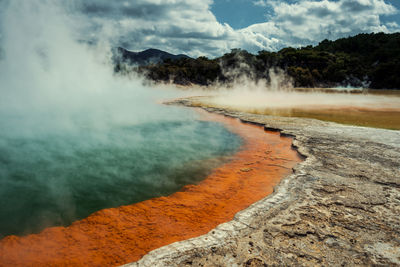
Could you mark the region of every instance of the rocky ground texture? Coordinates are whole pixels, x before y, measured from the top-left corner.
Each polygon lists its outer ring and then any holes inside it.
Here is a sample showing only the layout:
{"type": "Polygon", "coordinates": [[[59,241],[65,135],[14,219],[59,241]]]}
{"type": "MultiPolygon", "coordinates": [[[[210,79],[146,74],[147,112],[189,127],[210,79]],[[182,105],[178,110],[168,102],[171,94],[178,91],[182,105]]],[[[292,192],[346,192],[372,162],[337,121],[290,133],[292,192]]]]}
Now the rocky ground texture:
{"type": "MultiPolygon", "coordinates": [[[[206,235],[169,245],[150,252],[139,261],[126,266],[268,266],[272,265],[333,266],[375,265],[400,266],[400,131],[396,131],[349,126],[309,119],[289,118],[250,114],[205,107],[208,111],[238,118],[243,121],[264,125],[266,130],[280,131],[282,135],[293,135],[293,145],[305,159],[293,169],[293,174],[283,179],[271,195],[238,213],[232,221],[220,225],[206,235]]],[[[193,106],[192,99],[176,100],[175,104],[193,106]]]]}

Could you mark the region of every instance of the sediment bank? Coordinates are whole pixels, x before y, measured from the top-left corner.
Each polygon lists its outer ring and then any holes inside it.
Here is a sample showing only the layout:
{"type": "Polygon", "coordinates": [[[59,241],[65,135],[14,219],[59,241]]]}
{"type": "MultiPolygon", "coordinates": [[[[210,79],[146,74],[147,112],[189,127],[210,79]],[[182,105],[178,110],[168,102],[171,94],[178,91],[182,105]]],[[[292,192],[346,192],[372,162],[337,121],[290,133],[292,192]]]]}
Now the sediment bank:
{"type": "MultiPolygon", "coordinates": [[[[309,119],[281,117],[234,112],[218,108],[202,107],[208,111],[263,125],[268,129],[278,131],[282,134],[294,137],[293,145],[307,159],[294,167],[294,173],[285,179],[274,189],[274,193],[235,215],[232,221],[220,225],[205,235],[184,241],[175,243],[150,252],[139,261],[128,266],[292,266],[396,266],[400,264],[400,131],[388,130],[349,126],[309,119]]],[[[193,106],[198,99],[176,100],[174,104],[193,106]]]]}
{"type": "Polygon", "coordinates": [[[186,186],[183,190],[170,196],[152,199],[137,204],[98,211],[85,219],[74,223],[68,227],[54,227],[46,229],[41,233],[22,237],[10,236],[0,240],[0,266],[115,266],[138,260],[149,251],[177,241],[184,240],[205,234],[220,224],[232,220],[236,213],[271,193],[281,178],[291,174],[294,166],[301,160],[296,151],[291,148],[291,138],[280,137],[279,133],[266,133],[262,127],[251,124],[245,124],[236,119],[224,117],[220,115],[204,114],[205,119],[223,122],[231,131],[243,137],[243,147],[229,162],[217,169],[209,176],[197,185],[186,186]]]}

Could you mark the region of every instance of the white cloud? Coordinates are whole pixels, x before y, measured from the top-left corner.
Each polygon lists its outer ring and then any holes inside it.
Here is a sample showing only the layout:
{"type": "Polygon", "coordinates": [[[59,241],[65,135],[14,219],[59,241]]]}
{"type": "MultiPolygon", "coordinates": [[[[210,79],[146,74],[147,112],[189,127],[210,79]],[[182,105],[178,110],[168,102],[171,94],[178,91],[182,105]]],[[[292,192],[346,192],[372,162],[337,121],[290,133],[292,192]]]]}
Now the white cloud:
{"type": "Polygon", "coordinates": [[[206,55],[211,56],[218,56],[234,48],[242,48],[254,52],[264,49],[269,50],[276,50],[289,45],[296,46],[314,44],[326,38],[335,39],[363,32],[388,32],[399,31],[399,26],[394,22],[384,24],[380,17],[397,13],[396,8],[382,0],[306,0],[302,1],[294,0],[279,1],[273,0],[255,0],[249,3],[261,6],[270,12],[265,23],[255,24],[243,29],[235,30],[227,24],[220,24],[210,9],[213,0],[198,1],[198,0],[76,0],[74,2],[83,15],[81,25],[85,25],[84,35],[80,38],[90,38],[95,39],[105,35],[117,45],[121,44],[131,50],[141,50],[152,47],[162,49],[174,53],[184,53],[194,56],[206,55]]]}
{"type": "Polygon", "coordinates": [[[81,2],[83,0],[76,0],[79,7],[83,12],[84,17],[89,17],[90,24],[87,28],[87,31],[95,32],[94,38],[105,35],[117,44],[121,44],[129,49],[136,50],[141,50],[152,47],[162,49],[174,53],[186,53],[193,56],[205,55],[218,55],[230,49],[230,42],[235,42],[237,39],[237,33],[227,24],[222,24],[218,22],[214,15],[210,10],[211,1],[183,0],[170,0],[108,1],[96,1],[92,0],[81,2]]]}
{"type": "Polygon", "coordinates": [[[265,2],[267,1],[261,0],[255,0],[257,1],[253,1],[253,4],[257,6],[265,7],[269,5],[265,2]]]}
{"type": "Polygon", "coordinates": [[[383,23],[380,16],[392,15],[397,12],[396,8],[382,0],[337,0],[339,1],[327,0],[318,1],[312,0],[298,1],[294,3],[288,3],[280,1],[265,1],[264,4],[268,4],[273,10],[273,15],[269,16],[269,21],[265,23],[250,26],[242,31],[247,32],[260,33],[271,38],[274,37],[281,41],[279,45],[288,46],[286,45],[297,46],[318,42],[325,38],[332,39],[354,35],[363,32],[391,32],[400,30],[397,24],[393,23],[383,23]]]}
{"type": "Polygon", "coordinates": [[[391,31],[395,31],[399,29],[400,29],[400,25],[399,27],[398,23],[394,22],[389,22],[385,25],[390,29],[394,29],[391,31]]]}

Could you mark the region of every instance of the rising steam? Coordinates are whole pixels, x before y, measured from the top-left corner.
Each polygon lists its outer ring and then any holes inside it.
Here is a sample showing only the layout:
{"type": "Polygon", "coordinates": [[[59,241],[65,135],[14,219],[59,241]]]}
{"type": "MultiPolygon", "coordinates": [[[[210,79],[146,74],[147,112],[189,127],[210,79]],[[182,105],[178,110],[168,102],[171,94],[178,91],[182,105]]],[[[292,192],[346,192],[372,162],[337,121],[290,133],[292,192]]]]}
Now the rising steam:
{"type": "Polygon", "coordinates": [[[81,41],[78,33],[83,25],[72,1],[38,0],[20,0],[0,1],[0,176],[0,238],[8,234],[23,234],[40,231],[46,226],[66,225],[99,209],[133,203],[149,198],[172,193],[187,184],[204,177],[217,162],[206,166],[202,163],[205,159],[223,157],[232,152],[239,144],[239,139],[218,124],[195,121],[196,114],[171,106],[164,106],[157,103],[162,99],[178,95],[177,91],[145,87],[141,78],[115,76],[111,58],[111,49],[105,32],[96,44],[81,41]]]}
{"type": "Polygon", "coordinates": [[[168,95],[165,91],[150,90],[143,86],[139,78],[134,79],[118,78],[114,76],[111,61],[111,49],[106,40],[100,41],[95,45],[77,41],[74,31],[80,28],[76,21],[76,15],[64,12],[66,8],[57,1],[15,1],[1,2],[1,43],[2,59],[0,63],[1,96],[0,101],[0,114],[2,125],[7,124],[6,130],[16,133],[53,128],[57,128],[65,130],[72,129],[79,124],[89,124],[101,127],[108,123],[141,121],[162,118],[166,117],[163,107],[155,104],[156,100],[168,95]]]}
{"type": "Polygon", "coordinates": [[[209,105],[251,112],[262,113],[267,109],[269,114],[274,110],[285,110],[290,112],[291,109],[326,109],[357,108],[379,110],[400,110],[400,97],[386,96],[382,94],[370,94],[368,90],[363,88],[341,87],[328,89],[316,88],[294,88],[293,79],[282,69],[275,67],[265,70],[264,77],[255,77],[256,72],[238,52],[235,56],[236,60],[236,65],[232,67],[221,64],[222,72],[225,77],[227,77],[227,81],[214,83],[209,89],[207,94],[213,97],[202,98],[202,102],[209,105]]]}

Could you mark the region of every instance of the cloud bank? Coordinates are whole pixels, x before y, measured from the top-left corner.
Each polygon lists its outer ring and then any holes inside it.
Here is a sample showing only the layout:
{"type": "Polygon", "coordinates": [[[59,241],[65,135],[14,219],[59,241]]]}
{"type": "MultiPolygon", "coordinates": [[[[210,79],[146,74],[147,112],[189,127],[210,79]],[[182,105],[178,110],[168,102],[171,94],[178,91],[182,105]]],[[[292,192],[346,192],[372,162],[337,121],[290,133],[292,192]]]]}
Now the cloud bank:
{"type": "Polygon", "coordinates": [[[332,39],[354,35],[358,33],[381,32],[392,32],[399,31],[400,27],[396,22],[383,22],[382,17],[395,14],[399,11],[393,6],[383,0],[310,0],[300,1],[292,0],[282,1],[258,0],[251,3],[265,9],[266,19],[265,23],[255,24],[243,29],[235,30],[227,24],[220,24],[210,9],[214,1],[180,0],[141,0],[135,1],[121,0],[115,1],[75,0],[74,7],[78,9],[86,26],[82,38],[91,38],[94,42],[98,35],[107,35],[116,43],[133,50],[141,50],[152,47],[162,49],[174,53],[186,53],[192,56],[216,56],[228,51],[233,48],[242,48],[254,52],[261,50],[277,50],[287,46],[299,46],[317,43],[325,38],[332,39]]]}
{"type": "MultiPolygon", "coordinates": [[[[259,0],[249,1],[249,5],[255,5],[265,10],[265,22],[251,25],[245,28],[236,30],[226,23],[220,23],[211,10],[213,0],[198,1],[194,0],[80,0],[65,1],[46,0],[48,2],[59,2],[66,6],[74,20],[76,38],[85,42],[98,42],[106,37],[116,46],[122,46],[128,49],[137,51],[149,48],[157,48],[173,53],[184,53],[195,57],[204,55],[209,57],[218,56],[235,48],[242,48],[254,53],[260,50],[275,51],[287,46],[295,47],[317,43],[324,39],[335,39],[360,33],[381,32],[393,32],[400,31],[400,26],[394,21],[387,20],[392,16],[398,13],[397,9],[386,0],[287,0],[283,1],[269,0],[259,0]]],[[[5,3],[10,1],[1,0],[0,3],[5,3]]]]}
{"type": "Polygon", "coordinates": [[[227,24],[220,24],[209,9],[213,1],[179,0],[169,0],[165,1],[155,0],[123,1],[84,1],[76,0],[75,5],[86,19],[86,30],[82,33],[88,32],[92,33],[89,37],[96,41],[97,37],[107,35],[115,43],[133,50],[142,50],[148,48],[156,48],[175,53],[184,52],[193,56],[202,55],[207,51],[211,54],[216,54],[230,49],[230,42],[235,42],[237,33],[227,24]]]}

